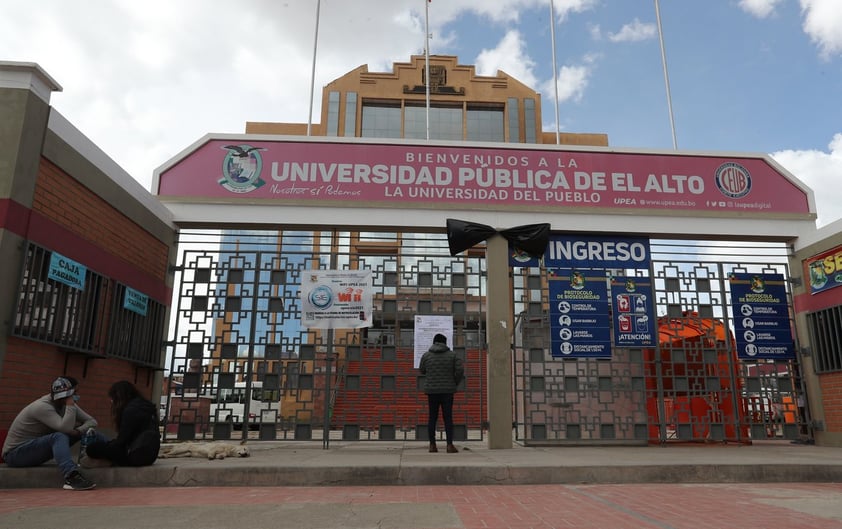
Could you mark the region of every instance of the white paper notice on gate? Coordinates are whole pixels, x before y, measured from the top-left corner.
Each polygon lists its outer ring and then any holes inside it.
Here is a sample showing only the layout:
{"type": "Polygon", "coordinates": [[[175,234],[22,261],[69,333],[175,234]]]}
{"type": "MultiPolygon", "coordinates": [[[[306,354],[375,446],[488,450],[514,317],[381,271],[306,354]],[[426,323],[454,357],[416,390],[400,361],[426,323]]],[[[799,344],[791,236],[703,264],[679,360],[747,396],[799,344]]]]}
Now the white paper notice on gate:
{"type": "Polygon", "coordinates": [[[357,328],[370,327],[372,323],[372,274],[370,270],[311,270],[303,272],[301,288],[301,320],[303,327],[328,329],[333,328],[357,328]]]}
{"type": "Polygon", "coordinates": [[[453,319],[452,315],[415,315],[414,338],[414,368],[420,367],[420,359],[432,344],[433,339],[436,334],[441,334],[446,337],[448,346],[452,349],[453,345],[453,319]]]}

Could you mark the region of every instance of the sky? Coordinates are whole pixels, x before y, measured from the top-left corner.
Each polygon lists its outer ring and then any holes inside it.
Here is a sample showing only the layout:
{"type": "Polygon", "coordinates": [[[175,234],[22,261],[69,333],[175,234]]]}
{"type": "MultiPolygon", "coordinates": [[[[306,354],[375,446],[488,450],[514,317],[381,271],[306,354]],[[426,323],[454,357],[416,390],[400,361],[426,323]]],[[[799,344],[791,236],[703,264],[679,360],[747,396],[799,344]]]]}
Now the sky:
{"type": "Polygon", "coordinates": [[[767,154],[815,192],[819,227],[842,218],[842,145],[842,0],[553,0],[554,26],[550,25],[550,0],[249,0],[236,2],[213,0],[84,0],[0,0],[0,23],[0,60],[37,63],[64,88],[52,96],[51,105],[148,190],[155,170],[208,133],[243,134],[246,121],[319,122],[322,86],[359,66],[368,65],[369,71],[391,71],[393,62],[407,62],[412,54],[424,54],[426,20],[430,27],[429,53],[457,56],[461,64],[474,64],[479,75],[495,75],[499,69],[541,92],[544,130],[606,134],[614,148],[767,154]],[[657,11],[660,15],[664,47],[660,46],[657,11]],[[555,69],[551,27],[555,34],[555,69]]]}

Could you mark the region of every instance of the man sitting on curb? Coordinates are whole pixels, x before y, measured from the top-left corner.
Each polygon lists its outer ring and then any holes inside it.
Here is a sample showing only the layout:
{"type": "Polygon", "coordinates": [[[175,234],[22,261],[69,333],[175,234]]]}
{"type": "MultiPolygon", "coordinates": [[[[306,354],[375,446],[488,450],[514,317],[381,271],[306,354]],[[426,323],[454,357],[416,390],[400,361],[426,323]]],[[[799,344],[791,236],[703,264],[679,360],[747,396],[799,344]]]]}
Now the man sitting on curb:
{"type": "Polygon", "coordinates": [[[98,425],[95,419],[76,406],[75,391],[70,380],[61,376],[52,383],[51,393],[43,396],[26,406],[13,421],[2,449],[3,458],[9,467],[27,467],[38,466],[54,458],[64,477],[64,490],[88,490],[96,487],[95,483],[82,475],[72,457],[70,447],[79,440],[89,428],[94,428],[98,425]]]}

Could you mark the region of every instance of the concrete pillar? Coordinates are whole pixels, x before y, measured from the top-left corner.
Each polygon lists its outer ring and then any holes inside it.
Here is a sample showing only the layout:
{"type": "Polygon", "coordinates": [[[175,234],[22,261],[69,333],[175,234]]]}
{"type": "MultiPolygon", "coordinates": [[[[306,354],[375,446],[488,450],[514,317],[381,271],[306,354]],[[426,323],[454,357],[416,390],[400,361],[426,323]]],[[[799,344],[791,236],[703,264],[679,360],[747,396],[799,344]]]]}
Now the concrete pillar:
{"type": "Polygon", "coordinates": [[[512,432],[513,411],[512,390],[512,343],[513,311],[509,279],[508,252],[508,241],[499,234],[487,239],[487,334],[488,415],[489,419],[488,444],[489,449],[509,449],[513,447],[512,432]]]}
{"type": "Polygon", "coordinates": [[[25,249],[23,242],[26,237],[29,214],[33,204],[34,194],[43,143],[47,130],[50,111],[49,101],[52,91],[60,91],[61,87],[36,64],[4,61],[0,61],[0,271],[0,330],[0,376],[3,371],[8,338],[14,324],[14,301],[17,297],[21,268],[25,249]]]}

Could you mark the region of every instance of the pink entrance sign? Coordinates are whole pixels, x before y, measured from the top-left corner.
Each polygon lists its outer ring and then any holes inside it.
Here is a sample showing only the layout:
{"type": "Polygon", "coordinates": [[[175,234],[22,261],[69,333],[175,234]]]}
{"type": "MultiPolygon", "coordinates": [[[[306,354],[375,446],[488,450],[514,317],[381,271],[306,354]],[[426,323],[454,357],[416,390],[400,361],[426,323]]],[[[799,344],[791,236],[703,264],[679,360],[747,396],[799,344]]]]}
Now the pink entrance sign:
{"type": "Polygon", "coordinates": [[[395,205],[427,204],[516,209],[577,208],[637,211],[702,211],[756,216],[775,215],[810,216],[808,194],[761,156],[704,155],[544,149],[521,149],[502,147],[471,147],[350,142],[288,141],[251,141],[247,138],[209,140],[161,173],[156,194],[165,197],[206,198],[229,201],[251,200],[340,205],[349,201],[395,205]]]}

